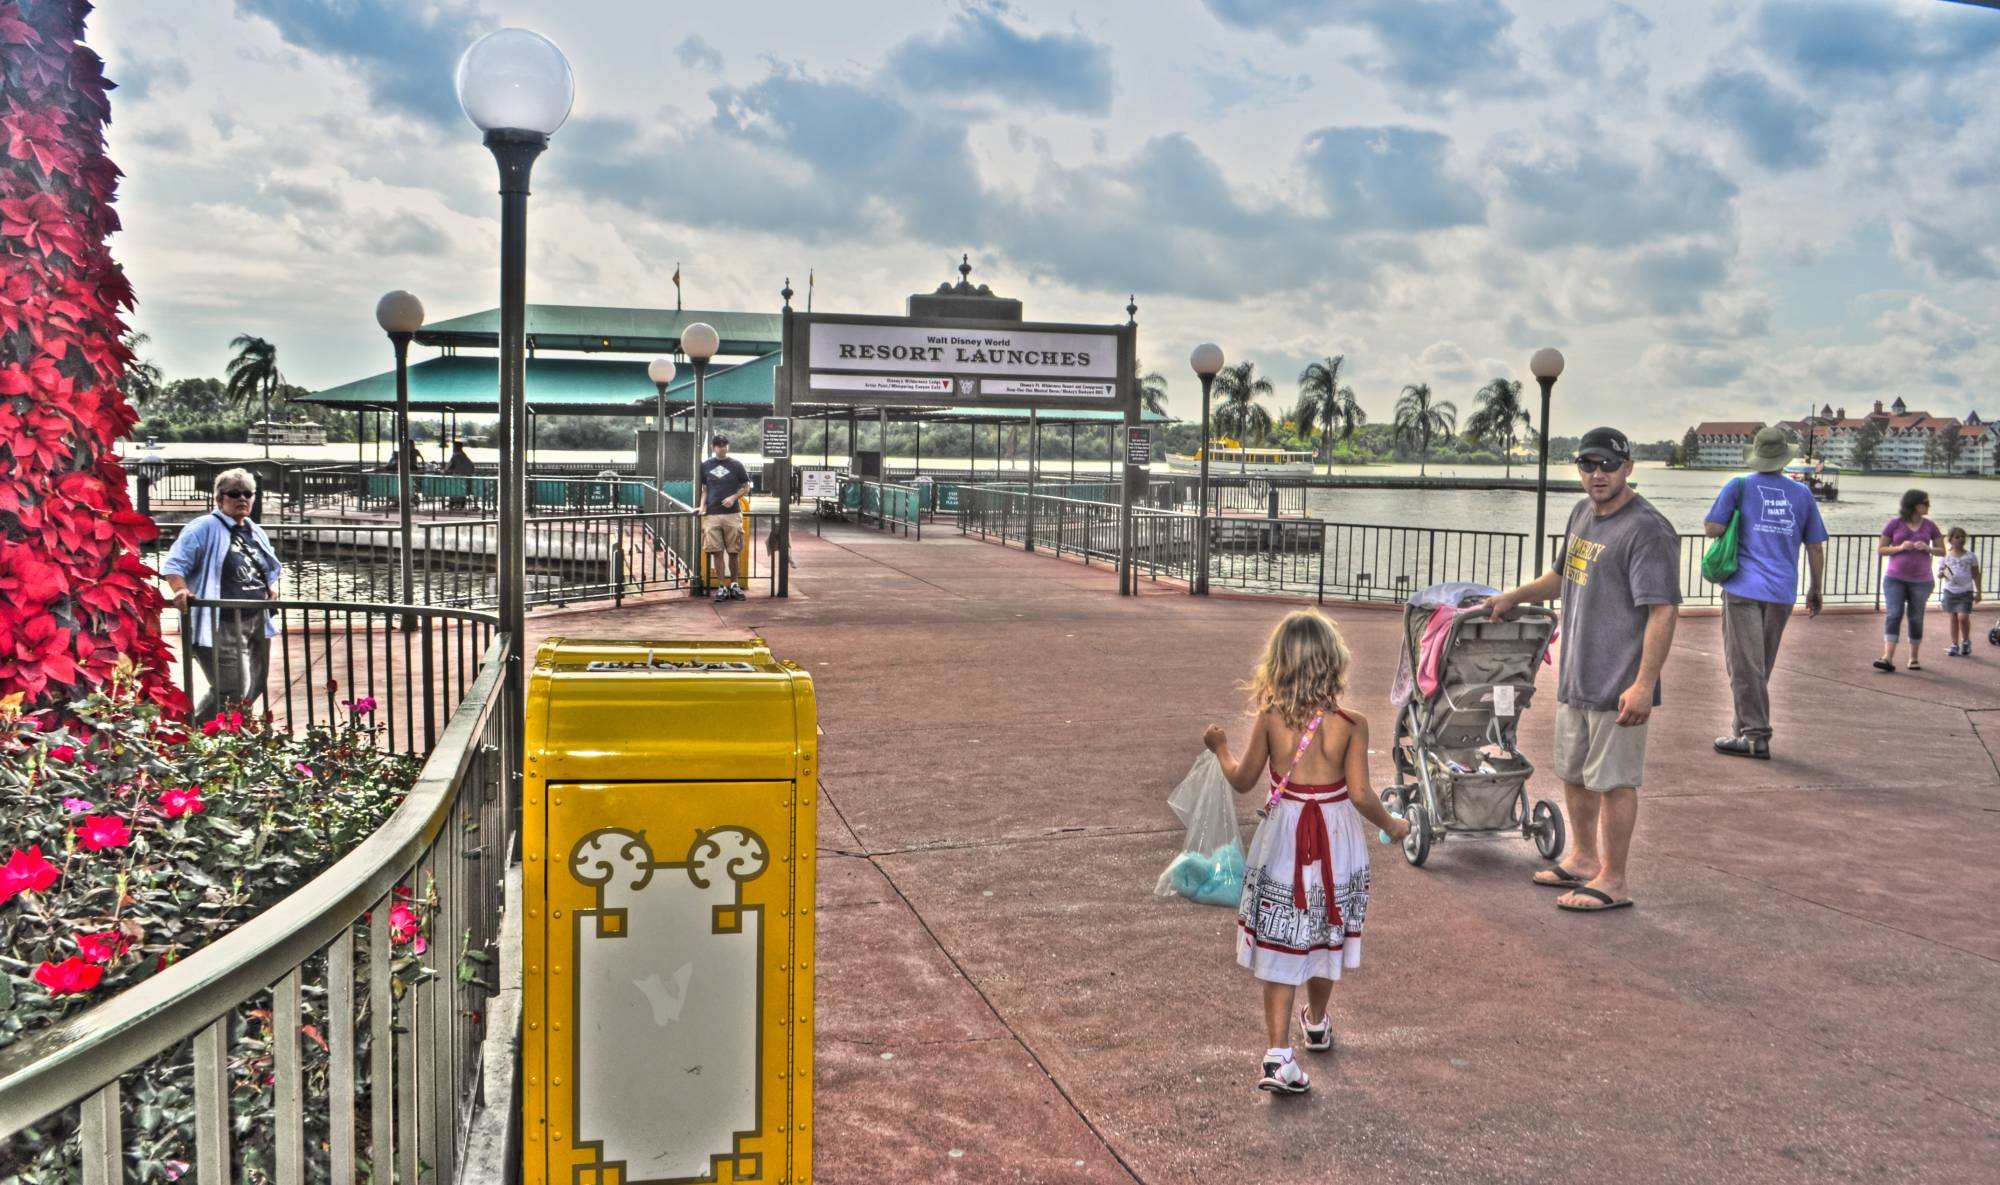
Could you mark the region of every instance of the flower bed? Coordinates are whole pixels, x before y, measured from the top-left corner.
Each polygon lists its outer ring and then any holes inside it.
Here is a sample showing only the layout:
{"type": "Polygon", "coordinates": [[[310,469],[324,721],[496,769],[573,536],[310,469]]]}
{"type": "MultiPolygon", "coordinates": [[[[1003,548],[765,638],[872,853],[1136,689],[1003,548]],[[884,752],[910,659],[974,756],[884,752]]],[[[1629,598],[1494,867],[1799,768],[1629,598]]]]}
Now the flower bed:
{"type": "MultiPolygon", "coordinates": [[[[0,1032],[0,1048],[107,999],[229,932],[323,871],[383,823],[413,784],[421,759],[376,748],[372,700],[351,703],[344,723],[288,735],[234,712],[192,733],[169,721],[128,663],[103,688],[70,708],[75,724],[45,732],[38,718],[19,715],[20,696],[0,701],[0,1032]]],[[[169,1058],[128,1079],[130,1146],[142,1179],[176,1180],[192,1157],[192,1102],[184,1061],[169,1058]]],[[[252,1006],[239,1015],[230,1058],[237,1118],[239,1170],[253,1180],[263,1169],[256,1129],[270,1109],[270,1013],[252,1006]]],[[[68,1124],[52,1120],[0,1147],[0,1179],[52,1182],[75,1179],[76,1149],[68,1124]]],[[[428,888],[399,889],[390,927],[405,978],[428,973],[414,962],[427,947],[428,888]]],[[[308,998],[307,1054],[325,1065],[322,1010],[308,998]]]]}

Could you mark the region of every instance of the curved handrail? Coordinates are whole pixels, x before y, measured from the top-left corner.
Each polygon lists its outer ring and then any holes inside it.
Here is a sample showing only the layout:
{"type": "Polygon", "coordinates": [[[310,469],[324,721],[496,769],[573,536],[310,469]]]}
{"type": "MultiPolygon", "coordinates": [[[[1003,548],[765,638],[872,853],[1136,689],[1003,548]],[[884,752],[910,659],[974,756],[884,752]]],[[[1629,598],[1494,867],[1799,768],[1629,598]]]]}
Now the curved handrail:
{"type": "MultiPolygon", "coordinates": [[[[449,720],[405,800],[377,830],[329,869],[223,938],[85,1012],[0,1051],[0,1138],[89,1096],[179,1041],[189,1038],[295,968],[386,898],[443,830],[489,718],[500,703],[508,637],[498,633],[482,658],[479,675],[449,720]]],[[[408,607],[328,604],[332,607],[411,612],[408,607]]],[[[490,620],[492,616],[455,610],[417,611],[490,620]]]]}

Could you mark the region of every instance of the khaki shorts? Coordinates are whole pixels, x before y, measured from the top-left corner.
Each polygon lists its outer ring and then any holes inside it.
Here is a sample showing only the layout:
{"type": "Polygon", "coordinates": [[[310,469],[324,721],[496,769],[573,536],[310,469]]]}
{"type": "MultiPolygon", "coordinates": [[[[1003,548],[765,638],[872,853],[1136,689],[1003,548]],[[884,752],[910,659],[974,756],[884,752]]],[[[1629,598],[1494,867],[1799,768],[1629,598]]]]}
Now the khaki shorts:
{"type": "Polygon", "coordinates": [[[1560,703],[1556,717],[1554,771],[1561,780],[1599,793],[1642,785],[1648,725],[1619,726],[1617,711],[1592,711],[1560,703]]]}
{"type": "Polygon", "coordinates": [[[704,517],[702,535],[702,551],[711,554],[720,553],[735,555],[741,552],[743,544],[743,535],[740,516],[733,514],[709,514],[704,517]]]}

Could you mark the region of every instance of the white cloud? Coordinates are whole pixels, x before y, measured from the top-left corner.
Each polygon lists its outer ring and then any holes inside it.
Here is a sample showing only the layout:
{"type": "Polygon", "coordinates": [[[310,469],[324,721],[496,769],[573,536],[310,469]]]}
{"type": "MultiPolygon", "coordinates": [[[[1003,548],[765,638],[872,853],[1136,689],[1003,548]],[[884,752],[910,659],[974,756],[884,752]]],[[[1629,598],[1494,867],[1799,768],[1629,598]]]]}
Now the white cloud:
{"type": "Polygon", "coordinates": [[[1174,381],[1176,410],[1191,407],[1186,350],[1206,337],[1275,378],[1285,404],[1300,366],[1342,352],[1363,405],[1383,416],[1403,383],[1426,381],[1457,402],[1546,343],[1563,348],[1579,390],[1616,391],[1618,420],[1643,437],[1677,437],[1687,411],[1724,416],[1734,400],[1837,401],[1886,383],[1938,411],[1962,408],[2000,366],[1983,330],[2000,311],[2000,215],[1986,195],[2000,174],[2000,122],[1978,116],[2000,85],[2000,45],[1990,13],[1901,4],[1875,24],[1834,20],[1854,4],[1772,0],[1735,6],[1528,5],[1522,0],[1210,0],[1204,7],[1112,0],[1083,9],[1049,0],[976,0],[945,6],[769,4],[712,10],[697,38],[650,0],[539,7],[529,16],[493,0],[429,0],[422,4],[182,0],[172,6],[102,5],[90,23],[114,81],[110,151],[125,171],[114,250],[142,300],[136,316],[172,376],[215,372],[229,336],[254,329],[278,342],[288,375],[313,386],[356,378],[384,355],[370,310],[381,289],[409,287],[439,316],[490,307],[496,287],[493,165],[447,97],[457,47],[474,32],[526,19],[561,45],[577,70],[578,107],[535,171],[533,299],[604,304],[667,303],[678,261],[694,307],[773,308],[781,280],[818,269],[817,308],[892,311],[970,251],[982,279],[1047,319],[1121,320],[1127,292],[1139,293],[1142,356],[1174,381]],[[928,66],[927,49],[979,68],[961,87],[928,66]],[[356,23],[387,17],[409,34],[385,47],[356,23]]]}

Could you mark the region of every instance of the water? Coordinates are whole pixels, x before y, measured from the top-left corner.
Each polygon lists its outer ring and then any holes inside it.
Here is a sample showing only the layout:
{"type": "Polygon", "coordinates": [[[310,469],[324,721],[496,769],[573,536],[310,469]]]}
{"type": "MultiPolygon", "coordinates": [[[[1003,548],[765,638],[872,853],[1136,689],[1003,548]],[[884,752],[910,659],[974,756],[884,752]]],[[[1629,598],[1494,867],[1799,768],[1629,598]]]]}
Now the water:
{"type": "MultiPolygon", "coordinates": [[[[1524,491],[1318,489],[1308,493],[1308,514],[1334,522],[1533,533],[1537,495],[1524,491]]],[[[1912,486],[1927,490],[1933,503],[1932,518],[1943,528],[1962,525],[1972,534],[2000,534],[2000,479],[1843,474],[1839,478],[1840,501],[1821,504],[1822,516],[1831,534],[1876,534],[1896,512],[1901,494],[1912,486]]],[[[1726,471],[1670,469],[1659,463],[1639,463],[1632,478],[1641,493],[1684,534],[1697,534],[1719,488],[1734,475],[1726,471]]],[[[1552,492],[1548,500],[1548,531],[1560,532],[1580,494],[1552,492]]],[[[1498,467],[1430,467],[1435,476],[1498,477],[1503,473],[1498,467]]],[[[1417,466],[1398,465],[1334,471],[1383,476],[1416,476],[1417,466]]],[[[1572,466],[1551,469],[1551,479],[1575,480],[1572,466]]],[[[1515,475],[1533,478],[1534,468],[1516,468],[1515,475]]]]}

